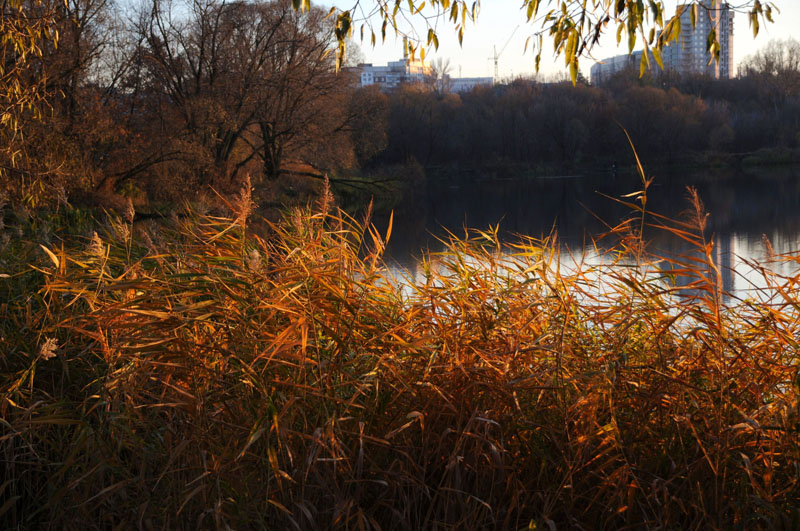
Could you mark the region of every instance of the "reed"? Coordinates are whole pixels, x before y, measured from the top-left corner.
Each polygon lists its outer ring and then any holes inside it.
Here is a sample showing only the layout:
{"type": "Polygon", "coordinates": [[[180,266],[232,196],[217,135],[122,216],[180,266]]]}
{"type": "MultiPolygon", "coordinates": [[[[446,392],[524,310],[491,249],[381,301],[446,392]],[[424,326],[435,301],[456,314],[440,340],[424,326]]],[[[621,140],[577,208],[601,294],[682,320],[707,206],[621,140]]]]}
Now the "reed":
{"type": "MultiPolygon", "coordinates": [[[[610,232],[617,237],[605,265],[565,264],[556,236],[502,243],[493,229],[447,239],[445,251],[426,257],[416,278],[393,278],[381,257],[390,234],[325,206],[292,212],[259,236],[247,232],[247,212],[219,218],[191,212],[162,227],[138,228],[119,218],[89,238],[44,246],[20,239],[5,246],[0,284],[0,416],[0,520],[3,528],[521,529],[526,528],[796,528],[800,523],[800,440],[798,436],[800,275],[783,278],[764,265],[759,270],[770,291],[762,299],[727,303],[711,246],[703,239],[703,208],[695,194],[690,217],[679,222],[646,212],[646,181],[643,194],[632,199],[633,217],[610,232]],[[647,256],[641,234],[650,225],[693,242],[696,253],[671,259],[647,256]]],[[[800,262],[796,255],[773,258],[800,262]]]]}

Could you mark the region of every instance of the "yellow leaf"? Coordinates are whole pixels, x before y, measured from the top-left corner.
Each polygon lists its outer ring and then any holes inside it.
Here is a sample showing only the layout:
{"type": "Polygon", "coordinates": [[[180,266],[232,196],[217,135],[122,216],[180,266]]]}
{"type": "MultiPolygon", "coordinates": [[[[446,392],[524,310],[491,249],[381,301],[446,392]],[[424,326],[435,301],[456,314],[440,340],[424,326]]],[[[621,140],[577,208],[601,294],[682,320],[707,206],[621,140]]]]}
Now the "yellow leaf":
{"type": "Polygon", "coordinates": [[[53,263],[55,264],[56,268],[60,268],[60,262],[57,256],[45,246],[40,244],[40,246],[47,254],[50,258],[53,263]]]}
{"type": "Polygon", "coordinates": [[[385,242],[388,242],[392,232],[393,222],[393,210],[390,214],[390,218],[388,224],[387,232],[385,238],[385,242]]]}

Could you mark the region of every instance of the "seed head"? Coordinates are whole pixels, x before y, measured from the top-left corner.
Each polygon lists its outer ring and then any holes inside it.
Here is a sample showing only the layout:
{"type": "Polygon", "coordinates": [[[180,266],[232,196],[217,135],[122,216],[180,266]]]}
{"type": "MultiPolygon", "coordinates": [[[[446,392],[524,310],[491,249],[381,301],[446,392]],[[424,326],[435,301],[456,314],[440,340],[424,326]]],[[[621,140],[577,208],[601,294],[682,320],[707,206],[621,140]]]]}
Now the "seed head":
{"type": "Polygon", "coordinates": [[[249,174],[246,178],[243,186],[234,202],[234,209],[237,217],[237,221],[243,225],[246,223],[247,219],[253,211],[256,206],[252,200],[252,187],[249,174]]]}
{"type": "Polygon", "coordinates": [[[96,232],[93,232],[92,238],[89,245],[88,250],[89,254],[98,258],[103,258],[105,255],[105,247],[102,240],[96,232]]]}
{"type": "Polygon", "coordinates": [[[318,203],[320,212],[327,215],[330,211],[334,203],[334,197],[331,191],[329,178],[328,178],[327,173],[324,178],[323,185],[323,189],[318,203]]]}
{"type": "Polygon", "coordinates": [[[775,262],[775,252],[773,247],[769,239],[766,234],[762,234],[762,242],[764,246],[765,250],[765,257],[767,262],[775,262]]]}
{"type": "Polygon", "coordinates": [[[56,352],[58,348],[57,340],[54,338],[46,338],[46,340],[40,347],[39,352],[39,356],[44,360],[48,360],[56,356],[56,352]]]}
{"type": "Polygon", "coordinates": [[[249,270],[255,272],[261,272],[264,267],[264,262],[262,257],[260,253],[257,249],[252,249],[248,255],[246,260],[246,264],[249,270]]]}
{"type": "Polygon", "coordinates": [[[127,222],[132,224],[134,220],[135,216],[135,210],[131,198],[127,198],[125,209],[123,213],[123,217],[127,222]]]}

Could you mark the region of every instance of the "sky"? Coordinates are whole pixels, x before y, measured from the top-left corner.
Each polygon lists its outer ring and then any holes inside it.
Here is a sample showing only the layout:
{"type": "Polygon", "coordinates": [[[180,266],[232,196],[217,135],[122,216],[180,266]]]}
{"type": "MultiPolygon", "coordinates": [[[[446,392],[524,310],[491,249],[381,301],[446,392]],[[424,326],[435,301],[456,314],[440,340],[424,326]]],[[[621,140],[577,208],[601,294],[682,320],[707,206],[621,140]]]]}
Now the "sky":
{"type": "MultiPolygon", "coordinates": [[[[500,79],[512,77],[534,75],[534,56],[530,48],[524,54],[525,40],[537,29],[526,21],[525,13],[520,9],[521,0],[484,0],[476,23],[467,23],[462,47],[460,48],[452,25],[440,21],[438,30],[439,46],[438,52],[427,52],[426,62],[440,58],[450,61],[450,75],[454,77],[491,77],[494,69],[492,58],[494,46],[499,54],[498,62],[500,79]]],[[[758,37],[754,39],[747,15],[736,12],[734,22],[734,63],[738,65],[742,59],[762,48],[772,39],[794,37],[800,39],[800,0],[773,0],[773,4],[780,10],[780,14],[774,15],[775,24],[761,23],[758,37]]],[[[374,49],[368,42],[358,43],[365,62],[381,65],[402,58],[402,39],[387,33],[386,43],[380,44],[380,37],[374,49]]],[[[562,58],[556,61],[545,36],[545,49],[541,57],[540,74],[547,76],[566,75],[567,71],[562,58]]],[[[624,40],[621,47],[617,47],[613,27],[593,52],[593,57],[598,60],[628,52],[624,40]]],[[[588,77],[589,69],[595,61],[590,58],[582,58],[580,65],[581,71],[588,77]]],[[[673,15],[677,0],[665,0],[666,14],[673,15]]],[[[539,14],[550,8],[543,1],[539,14]]],[[[731,5],[740,4],[747,0],[730,0],[731,5]]],[[[423,24],[415,24],[421,28],[424,35],[423,24]]]]}

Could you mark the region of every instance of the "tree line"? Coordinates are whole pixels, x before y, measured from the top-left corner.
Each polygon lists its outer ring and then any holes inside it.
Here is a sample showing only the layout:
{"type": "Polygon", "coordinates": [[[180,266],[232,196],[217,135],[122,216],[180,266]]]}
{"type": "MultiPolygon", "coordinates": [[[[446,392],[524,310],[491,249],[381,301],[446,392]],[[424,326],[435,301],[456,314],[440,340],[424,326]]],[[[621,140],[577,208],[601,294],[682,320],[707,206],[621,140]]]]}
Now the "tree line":
{"type": "Polygon", "coordinates": [[[623,128],[629,133],[639,154],[651,164],[697,164],[719,155],[737,155],[736,161],[765,148],[799,148],[800,138],[800,43],[792,40],[774,42],[741,64],[739,78],[719,80],[703,76],[682,76],[671,73],[639,75],[638,68],[621,72],[600,87],[581,82],[542,83],[521,78],[493,87],[479,87],[466,94],[453,94],[420,86],[404,86],[386,98],[387,121],[374,123],[387,138],[387,147],[366,164],[390,164],[413,160],[425,166],[489,167],[510,164],[548,172],[603,170],[633,158],[623,128]]]}

